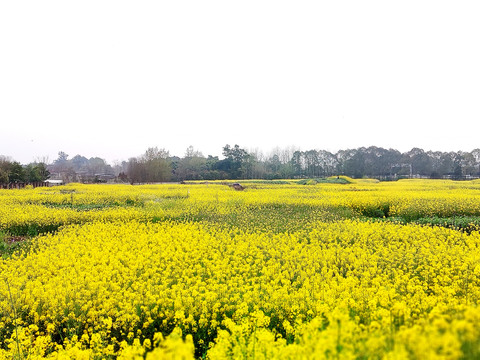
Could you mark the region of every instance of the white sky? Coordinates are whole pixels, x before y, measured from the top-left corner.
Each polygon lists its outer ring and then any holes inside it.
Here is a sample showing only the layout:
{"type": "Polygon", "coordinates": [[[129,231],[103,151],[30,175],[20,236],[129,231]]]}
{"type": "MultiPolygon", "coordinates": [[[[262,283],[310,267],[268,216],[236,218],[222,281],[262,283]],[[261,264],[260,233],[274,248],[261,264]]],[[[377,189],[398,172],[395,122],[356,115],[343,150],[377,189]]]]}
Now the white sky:
{"type": "Polygon", "coordinates": [[[257,148],[267,153],[275,147],[295,146],[303,150],[322,149],[333,151],[372,145],[407,151],[413,147],[444,151],[469,151],[480,147],[480,1],[435,0],[323,1],[228,1],[156,1],[49,0],[43,1],[0,1],[0,153],[24,164],[45,156],[52,162],[61,150],[70,155],[98,156],[110,162],[140,155],[149,147],[165,148],[172,155],[183,156],[189,144],[206,155],[221,155],[222,146],[238,144],[245,149],[257,148]]]}

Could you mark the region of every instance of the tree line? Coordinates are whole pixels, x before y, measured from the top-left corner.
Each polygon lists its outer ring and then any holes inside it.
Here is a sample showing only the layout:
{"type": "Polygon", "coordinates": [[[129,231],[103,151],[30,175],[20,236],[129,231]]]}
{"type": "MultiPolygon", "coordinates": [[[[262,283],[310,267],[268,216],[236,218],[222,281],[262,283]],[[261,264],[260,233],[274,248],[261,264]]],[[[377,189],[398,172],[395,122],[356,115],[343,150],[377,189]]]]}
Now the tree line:
{"type": "Polygon", "coordinates": [[[50,177],[64,180],[66,182],[101,182],[112,181],[138,183],[198,180],[249,179],[266,179],[315,178],[344,175],[356,178],[368,177],[384,180],[393,180],[412,177],[433,178],[467,179],[480,177],[480,148],[469,152],[451,152],[425,151],[417,147],[403,153],[394,149],[386,149],[374,146],[343,150],[334,153],[324,150],[313,150],[302,151],[293,147],[273,150],[267,155],[257,150],[246,150],[237,145],[232,146],[227,144],[222,149],[223,158],[211,155],[205,156],[191,146],[187,148],[183,157],[171,156],[167,150],[155,147],[149,148],[142,155],[111,165],[101,158],[87,158],[78,154],[70,159],[67,153],[59,152],[58,158],[48,165],[40,161],[25,166],[0,156],[0,183],[20,181],[33,181],[44,180],[50,177]]]}
{"type": "Polygon", "coordinates": [[[41,182],[46,180],[50,177],[50,173],[48,169],[46,164],[42,162],[34,162],[27,165],[23,165],[4,156],[0,156],[0,184],[17,183],[30,183],[41,182]]]}
{"type": "Polygon", "coordinates": [[[403,153],[397,150],[371,146],[354,149],[341,150],[335,153],[324,150],[313,150],[301,151],[295,148],[275,149],[267,156],[259,151],[248,151],[237,145],[225,145],[222,152],[223,160],[210,155],[206,157],[192,147],[188,148],[183,158],[172,156],[164,149],[151,148],[143,155],[123,163],[123,177],[133,183],[164,181],[237,179],[268,179],[315,178],[344,175],[356,178],[368,177],[384,180],[392,180],[411,177],[465,179],[480,177],[480,149],[476,149],[471,152],[451,152],[425,151],[417,147],[403,153]]]}
{"type": "Polygon", "coordinates": [[[341,150],[335,153],[324,150],[312,150],[302,151],[293,148],[275,149],[267,156],[258,151],[248,151],[237,146],[225,145],[223,149],[223,159],[211,156],[206,157],[191,147],[188,148],[183,158],[169,156],[166,150],[150,149],[142,157],[130,159],[124,166],[126,178],[133,182],[231,179],[268,179],[315,178],[344,175],[356,178],[368,177],[384,180],[392,180],[411,177],[465,179],[480,177],[480,148],[469,152],[451,152],[425,151],[417,147],[403,154],[397,150],[371,146],[354,149],[341,150]]]}

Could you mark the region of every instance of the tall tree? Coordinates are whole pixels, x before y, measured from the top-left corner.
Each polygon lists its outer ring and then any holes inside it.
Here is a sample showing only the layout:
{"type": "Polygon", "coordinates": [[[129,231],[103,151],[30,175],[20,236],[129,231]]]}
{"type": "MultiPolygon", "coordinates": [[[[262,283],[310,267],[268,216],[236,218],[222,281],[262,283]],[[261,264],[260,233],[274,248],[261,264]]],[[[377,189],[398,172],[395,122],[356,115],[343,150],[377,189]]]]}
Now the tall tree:
{"type": "Polygon", "coordinates": [[[417,175],[430,177],[433,171],[432,160],[424,150],[419,148],[413,148],[405,154],[407,160],[410,164],[412,168],[412,174],[417,175]]]}
{"type": "Polygon", "coordinates": [[[161,182],[170,181],[172,173],[171,163],[168,159],[169,155],[168,151],[156,147],[152,147],[147,149],[145,153],[140,158],[130,158],[127,169],[127,174],[131,183],[142,182],[161,182]]]}
{"type": "Polygon", "coordinates": [[[143,157],[143,161],[145,165],[145,182],[162,182],[169,181],[171,177],[171,165],[168,160],[169,154],[165,149],[159,149],[156,147],[151,147],[153,148],[148,148],[143,157]]]}
{"type": "Polygon", "coordinates": [[[176,166],[175,173],[177,180],[201,180],[205,178],[205,173],[207,170],[207,160],[200,151],[196,151],[193,146],[189,146],[186,151],[184,159],[178,159],[176,166]]]}
{"type": "Polygon", "coordinates": [[[243,164],[248,158],[248,152],[240,147],[236,144],[233,148],[228,144],[223,147],[222,153],[225,158],[221,165],[224,171],[228,173],[232,179],[237,179],[241,178],[244,173],[241,169],[243,164]]]}
{"type": "Polygon", "coordinates": [[[476,170],[477,170],[475,175],[478,176],[480,176],[480,148],[475,148],[471,153],[475,160],[475,164],[476,170]]]}
{"type": "Polygon", "coordinates": [[[293,169],[294,173],[295,176],[299,177],[303,175],[304,164],[303,163],[303,154],[301,151],[297,150],[292,155],[291,161],[290,162],[293,169]]]}
{"type": "Polygon", "coordinates": [[[331,176],[336,174],[337,173],[337,169],[338,161],[335,155],[328,151],[324,150],[321,150],[317,152],[317,154],[319,163],[323,171],[323,176],[331,176]]]}
{"type": "Polygon", "coordinates": [[[9,176],[9,182],[23,182],[26,180],[25,177],[25,171],[21,164],[15,161],[11,163],[8,176],[9,176]]]}

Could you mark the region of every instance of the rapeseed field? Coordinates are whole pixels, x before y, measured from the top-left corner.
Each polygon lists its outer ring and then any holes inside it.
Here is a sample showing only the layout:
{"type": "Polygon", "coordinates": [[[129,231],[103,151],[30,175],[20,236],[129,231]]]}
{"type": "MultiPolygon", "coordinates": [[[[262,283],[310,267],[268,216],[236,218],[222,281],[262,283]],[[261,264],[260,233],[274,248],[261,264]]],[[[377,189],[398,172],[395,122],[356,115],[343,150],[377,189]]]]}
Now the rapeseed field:
{"type": "Polygon", "coordinates": [[[289,181],[280,182],[242,181],[245,191],[236,191],[222,182],[150,185],[91,185],[71,184],[59,187],[13,190],[0,190],[0,359],[421,359],[480,359],[480,181],[409,180],[380,182],[345,179],[345,184],[289,181]]]}

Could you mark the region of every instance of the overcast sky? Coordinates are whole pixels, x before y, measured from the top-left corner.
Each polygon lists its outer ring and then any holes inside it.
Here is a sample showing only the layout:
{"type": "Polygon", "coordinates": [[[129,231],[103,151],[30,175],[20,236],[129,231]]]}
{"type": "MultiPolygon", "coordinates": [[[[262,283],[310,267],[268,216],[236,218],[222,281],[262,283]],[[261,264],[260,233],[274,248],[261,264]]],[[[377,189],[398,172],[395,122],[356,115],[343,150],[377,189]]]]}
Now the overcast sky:
{"type": "Polygon", "coordinates": [[[205,155],[220,155],[225,144],[237,144],[246,149],[258,148],[266,153],[276,147],[296,147],[302,150],[321,149],[332,151],[371,145],[407,151],[414,147],[444,151],[470,151],[480,146],[480,1],[394,1],[261,1],[140,1],[0,1],[0,153],[23,163],[46,157],[52,162],[61,150],[70,155],[98,156],[110,162],[140,155],[149,147],[165,148],[172,155],[183,156],[190,144],[205,155]]]}

